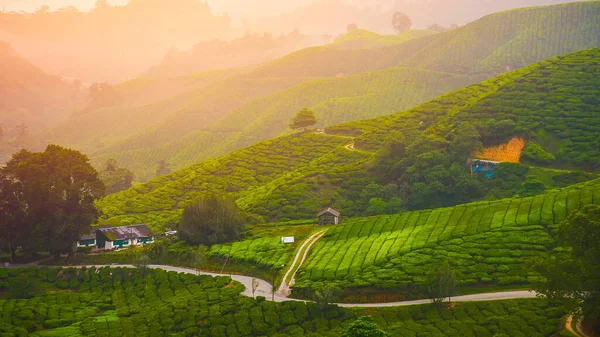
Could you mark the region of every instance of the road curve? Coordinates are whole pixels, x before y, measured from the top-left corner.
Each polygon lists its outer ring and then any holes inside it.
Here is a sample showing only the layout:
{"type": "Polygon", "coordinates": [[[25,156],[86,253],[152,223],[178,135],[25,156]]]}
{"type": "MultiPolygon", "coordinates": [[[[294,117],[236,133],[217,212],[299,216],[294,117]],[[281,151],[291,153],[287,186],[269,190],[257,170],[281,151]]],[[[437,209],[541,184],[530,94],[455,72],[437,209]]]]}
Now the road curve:
{"type": "MultiPolygon", "coordinates": [[[[452,302],[485,301],[513,299],[535,298],[537,294],[533,291],[508,291],[504,292],[485,293],[452,297],[452,302]]],[[[252,277],[232,274],[222,274],[206,272],[198,272],[194,269],[164,265],[150,265],[147,267],[151,268],[197,275],[226,276],[230,277],[234,280],[243,284],[245,288],[241,295],[252,297],[252,277]]],[[[358,308],[375,307],[390,307],[414,305],[431,303],[430,299],[382,303],[338,303],[337,305],[341,307],[354,307],[358,308]]],[[[269,282],[257,278],[259,286],[255,293],[255,296],[264,296],[269,302],[272,298],[272,286],[269,282]]],[[[276,293],[274,297],[275,302],[290,301],[297,301],[308,302],[305,300],[296,299],[286,297],[276,293]]],[[[136,268],[132,265],[120,265],[115,264],[111,265],[87,265],[84,267],[94,267],[98,268],[105,267],[115,267],[136,268]]],[[[72,266],[75,268],[84,266],[72,266]]]]}

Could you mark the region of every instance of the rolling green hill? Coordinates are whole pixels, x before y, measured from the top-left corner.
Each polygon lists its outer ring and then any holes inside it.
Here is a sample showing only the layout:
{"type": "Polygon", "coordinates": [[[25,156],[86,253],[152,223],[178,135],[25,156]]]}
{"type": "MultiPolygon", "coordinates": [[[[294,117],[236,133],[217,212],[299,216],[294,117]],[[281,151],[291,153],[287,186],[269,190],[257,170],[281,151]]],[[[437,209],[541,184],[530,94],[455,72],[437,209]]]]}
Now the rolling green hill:
{"type": "Polygon", "coordinates": [[[560,190],[554,190],[535,197],[506,199],[489,202],[479,202],[448,208],[410,212],[387,216],[351,219],[341,226],[329,230],[312,249],[312,253],[297,275],[296,286],[301,293],[303,288],[313,288],[323,282],[337,283],[342,287],[358,287],[401,288],[407,291],[413,285],[426,284],[424,276],[437,264],[447,261],[459,275],[461,286],[473,286],[486,284],[507,285],[527,284],[535,281],[537,276],[534,272],[524,270],[527,260],[544,254],[556,246],[551,231],[570,214],[586,205],[600,203],[600,181],[596,180],[560,190]]]}
{"type": "Polygon", "coordinates": [[[100,166],[109,158],[116,158],[122,166],[132,168],[140,181],[153,178],[157,160],[165,160],[174,170],[208,158],[212,158],[266,139],[287,133],[289,121],[295,112],[305,107],[315,110],[320,118],[320,126],[329,126],[337,123],[385,115],[418,105],[443,93],[555,55],[600,45],[598,40],[600,24],[597,20],[600,2],[592,1],[564,5],[515,10],[492,15],[457,29],[379,48],[345,50],[329,46],[310,48],[293,53],[240,76],[216,82],[201,90],[189,92],[152,105],[127,109],[99,110],[86,117],[78,117],[62,127],[39,135],[40,142],[49,140],[80,149],[90,154],[96,166],[100,166]],[[92,125],[101,125],[100,131],[88,132],[92,125]],[[247,93],[262,85],[269,90],[247,93]],[[228,93],[227,88],[235,88],[234,93],[228,93]]]}
{"type": "MultiPolygon", "coordinates": [[[[599,168],[600,152],[596,144],[600,127],[597,99],[600,95],[600,49],[591,49],[554,58],[445,95],[415,108],[397,114],[335,126],[328,129],[326,135],[309,132],[265,141],[223,157],[209,160],[105,198],[100,203],[108,222],[123,220],[147,222],[156,229],[165,223],[176,221],[181,210],[186,204],[207,191],[227,191],[238,197],[238,205],[245,210],[268,219],[287,219],[312,218],[320,208],[332,205],[347,215],[393,212],[403,208],[412,209],[449,206],[482,198],[529,192],[519,190],[523,181],[534,182],[527,175],[527,166],[506,166],[499,170],[506,178],[496,179],[470,179],[463,160],[471,155],[472,145],[482,142],[487,145],[515,135],[521,136],[554,156],[555,160],[539,164],[543,166],[595,171],[599,168]],[[406,150],[400,156],[388,153],[399,139],[406,150]],[[437,191],[432,188],[440,184],[447,189],[437,191]],[[465,138],[464,131],[476,133],[465,138]],[[379,200],[388,203],[378,207],[379,200]],[[417,204],[423,198],[426,204],[417,204]],[[487,193],[496,190],[497,195],[487,193]]],[[[548,171],[549,180],[569,183],[581,178],[574,172],[548,171]]]]}
{"type": "Polygon", "coordinates": [[[600,24],[592,13],[600,13],[600,2],[588,2],[504,12],[484,18],[470,25],[440,34],[422,37],[383,48],[355,50],[339,50],[329,47],[317,47],[298,51],[258,69],[247,76],[254,77],[295,76],[339,76],[334,78],[308,80],[294,86],[250,101],[234,109],[220,114],[221,119],[191,132],[177,125],[192,125],[178,114],[171,119],[185,121],[181,124],[162,124],[135,135],[136,142],[126,139],[96,154],[98,164],[113,156],[143,176],[143,170],[154,171],[150,158],[163,157],[175,168],[180,168],[208,158],[215,157],[286,132],[289,122],[295,112],[305,107],[313,109],[319,121],[318,127],[389,114],[415,106],[446,92],[475,83],[511,68],[518,67],[556,55],[564,50],[572,51],[600,45],[596,37],[600,34],[600,24]],[[541,27],[539,36],[529,34],[538,24],[538,19],[552,17],[579,25],[564,25],[553,34],[547,25],[541,27]],[[476,64],[477,68],[443,68],[450,57],[469,64],[476,64]],[[421,65],[410,60],[423,50],[441,57],[432,60],[424,55],[420,57],[427,61],[421,65]],[[154,135],[156,129],[163,129],[163,134],[183,135],[177,139],[154,135]],[[481,49],[478,43],[463,44],[467,40],[486,41],[481,49]],[[535,54],[520,54],[519,50],[530,52],[529,45],[534,46],[535,54]],[[152,144],[160,139],[160,146],[141,146],[141,144],[152,144]],[[499,55],[504,58],[495,62],[493,58],[499,55]],[[434,52],[434,48],[441,48],[442,54],[434,52]],[[396,63],[409,67],[393,67],[396,63]],[[441,69],[442,71],[430,71],[421,69],[441,69]]]}

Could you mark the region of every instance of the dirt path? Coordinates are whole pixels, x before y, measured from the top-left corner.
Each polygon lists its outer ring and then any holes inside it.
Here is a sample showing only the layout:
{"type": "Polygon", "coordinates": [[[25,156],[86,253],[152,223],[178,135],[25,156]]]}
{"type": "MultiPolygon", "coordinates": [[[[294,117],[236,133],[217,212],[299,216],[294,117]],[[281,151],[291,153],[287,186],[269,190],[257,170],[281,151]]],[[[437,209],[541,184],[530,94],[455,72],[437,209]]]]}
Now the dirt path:
{"type": "MultiPolygon", "coordinates": [[[[536,298],[536,293],[532,291],[510,291],[506,292],[487,293],[452,297],[452,302],[485,301],[513,299],[536,298]]],[[[245,296],[252,297],[252,277],[248,276],[223,274],[204,272],[199,272],[193,269],[163,265],[149,265],[149,268],[199,275],[224,276],[230,277],[234,280],[243,284],[246,288],[241,294],[245,296]]],[[[342,307],[356,307],[360,308],[369,307],[392,307],[431,303],[430,299],[405,301],[386,303],[368,303],[362,304],[346,303],[336,304],[342,307]]],[[[272,297],[272,287],[270,283],[258,278],[259,286],[255,294],[257,296],[263,296],[270,301],[272,297]]],[[[274,297],[274,302],[293,301],[297,301],[308,302],[305,300],[296,299],[286,297],[276,293],[274,297]]],[[[136,268],[132,265],[88,265],[85,267],[94,267],[98,268],[105,267],[113,267],[136,268]]],[[[84,266],[72,266],[78,268],[84,266]]]]}
{"type": "Polygon", "coordinates": [[[581,319],[580,319],[575,323],[576,327],[576,331],[572,329],[572,325],[573,315],[571,314],[567,319],[565,325],[566,329],[574,335],[574,336],[589,337],[586,333],[584,333],[582,328],[581,325],[581,319]]]}
{"type": "Polygon", "coordinates": [[[297,251],[292,263],[283,278],[280,286],[277,293],[282,295],[286,297],[290,295],[290,286],[294,284],[295,280],[295,275],[297,271],[302,265],[310,249],[315,242],[321,237],[322,237],[327,230],[326,229],[321,231],[314,233],[305,240],[297,251]],[[286,281],[291,273],[290,283],[286,282],[286,281]],[[299,264],[297,263],[301,256],[299,264]]]}

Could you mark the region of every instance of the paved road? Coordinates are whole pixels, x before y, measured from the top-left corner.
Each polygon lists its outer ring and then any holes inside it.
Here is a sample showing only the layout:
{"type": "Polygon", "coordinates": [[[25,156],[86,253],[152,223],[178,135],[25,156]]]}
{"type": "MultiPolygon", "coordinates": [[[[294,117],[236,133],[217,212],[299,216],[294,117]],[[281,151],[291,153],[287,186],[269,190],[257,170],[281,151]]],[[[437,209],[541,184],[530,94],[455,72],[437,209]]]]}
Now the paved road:
{"type": "MultiPolygon", "coordinates": [[[[535,298],[537,294],[533,291],[509,291],[505,292],[485,293],[452,297],[452,302],[486,301],[512,299],[535,298]]],[[[357,304],[337,304],[342,307],[390,307],[432,303],[428,298],[423,300],[403,301],[399,302],[381,303],[357,304]]]]}
{"type": "MultiPolygon", "coordinates": [[[[528,298],[536,298],[536,293],[532,291],[509,291],[505,292],[485,293],[452,297],[452,302],[483,301],[528,298]]],[[[250,297],[252,296],[252,277],[237,275],[221,274],[205,272],[198,272],[193,269],[163,265],[149,265],[150,268],[163,269],[161,270],[179,272],[197,275],[226,276],[230,276],[232,279],[241,283],[245,286],[245,290],[241,294],[250,297]]],[[[430,299],[384,303],[368,303],[364,304],[344,303],[337,304],[342,307],[392,307],[431,303],[430,299]]],[[[270,301],[272,297],[272,287],[270,283],[261,279],[257,279],[259,282],[259,286],[254,296],[264,296],[270,301]]],[[[290,301],[307,301],[297,299],[284,297],[279,294],[275,294],[274,298],[275,302],[290,301]]],[[[117,267],[136,268],[132,265],[89,265],[85,267],[96,267],[98,268],[107,266],[112,267],[117,267]]],[[[83,267],[81,266],[73,266],[76,267],[83,267]]]]}

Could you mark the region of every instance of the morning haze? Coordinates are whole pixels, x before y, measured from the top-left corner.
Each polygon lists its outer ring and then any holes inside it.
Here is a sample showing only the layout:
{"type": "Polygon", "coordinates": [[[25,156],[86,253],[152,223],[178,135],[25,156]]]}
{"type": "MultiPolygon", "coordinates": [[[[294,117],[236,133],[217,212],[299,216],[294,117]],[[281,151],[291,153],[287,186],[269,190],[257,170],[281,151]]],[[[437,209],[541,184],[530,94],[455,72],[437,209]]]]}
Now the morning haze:
{"type": "Polygon", "coordinates": [[[600,336],[600,1],[515,0],[0,0],[0,267],[0,337],[104,336],[247,337],[515,337],[600,336]]]}

